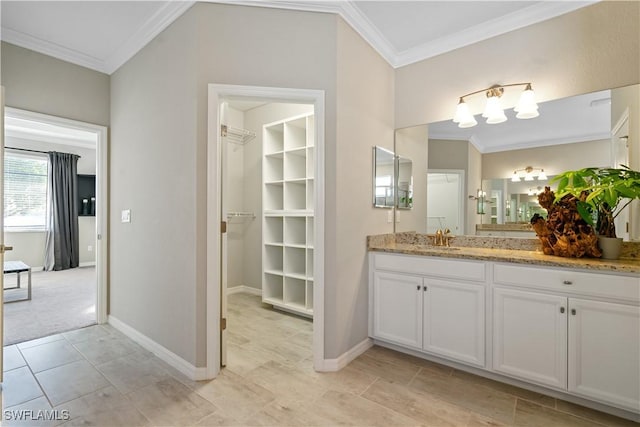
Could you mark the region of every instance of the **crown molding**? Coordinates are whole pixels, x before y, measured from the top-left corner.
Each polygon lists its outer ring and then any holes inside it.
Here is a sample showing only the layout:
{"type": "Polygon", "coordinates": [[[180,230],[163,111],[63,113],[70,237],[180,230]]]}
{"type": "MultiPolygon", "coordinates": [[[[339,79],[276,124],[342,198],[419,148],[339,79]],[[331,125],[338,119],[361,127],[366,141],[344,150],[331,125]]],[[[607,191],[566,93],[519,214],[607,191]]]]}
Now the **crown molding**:
{"type": "MultiPolygon", "coordinates": [[[[462,31],[401,52],[397,51],[378,29],[357,6],[356,2],[351,0],[335,1],[218,0],[204,0],[205,2],[338,14],[393,67],[397,68],[421,61],[443,53],[574,11],[600,0],[572,1],[556,1],[542,2],[462,31]]],[[[1,40],[69,62],[111,75],[155,37],[197,2],[190,1],[169,1],[156,12],[114,53],[104,60],[10,29],[3,27],[0,36],[1,40]]]]}
{"type": "MultiPolygon", "coordinates": [[[[468,140],[480,153],[484,154],[491,153],[514,150],[535,148],[547,146],[553,146],[565,144],[611,139],[611,132],[603,132],[601,133],[579,134],[569,135],[551,139],[533,139],[507,144],[502,144],[498,146],[487,146],[475,135],[470,136],[468,140]]],[[[433,133],[429,132],[429,139],[448,140],[455,140],[460,141],[467,140],[459,135],[451,133],[433,133]]]]}
{"type": "Polygon", "coordinates": [[[68,62],[104,73],[107,73],[104,62],[100,59],[66,47],[17,31],[8,28],[2,27],[0,34],[0,40],[31,50],[68,62]]]}
{"type": "Polygon", "coordinates": [[[196,3],[196,1],[168,1],[146,21],[123,45],[104,61],[104,66],[106,74],[111,74],[123,65],[160,33],[196,3]]]}
{"type": "Polygon", "coordinates": [[[506,144],[496,147],[485,147],[484,151],[481,151],[483,154],[514,150],[536,148],[550,146],[555,146],[567,144],[610,139],[612,134],[609,132],[600,133],[579,135],[573,135],[551,139],[530,140],[511,144],[506,144]]]}
{"type": "Polygon", "coordinates": [[[142,25],[121,47],[110,56],[103,60],[63,46],[4,27],[0,30],[0,39],[6,42],[44,54],[62,60],[107,74],[111,74],[132,57],[162,31],[193,5],[196,1],[171,1],[166,3],[147,20],[142,25]]]}
{"type": "Polygon", "coordinates": [[[411,64],[469,45],[503,34],[537,23],[562,15],[598,2],[600,0],[588,0],[586,1],[558,1],[542,2],[466,29],[446,37],[442,37],[416,47],[397,53],[393,65],[396,68],[411,64]]]}
{"type": "Polygon", "coordinates": [[[335,1],[296,1],[260,0],[203,0],[210,3],[214,3],[282,9],[336,14],[342,17],[356,32],[362,36],[364,40],[386,60],[389,64],[393,65],[396,59],[397,53],[393,47],[377,28],[355,4],[354,2],[349,0],[335,1]]]}

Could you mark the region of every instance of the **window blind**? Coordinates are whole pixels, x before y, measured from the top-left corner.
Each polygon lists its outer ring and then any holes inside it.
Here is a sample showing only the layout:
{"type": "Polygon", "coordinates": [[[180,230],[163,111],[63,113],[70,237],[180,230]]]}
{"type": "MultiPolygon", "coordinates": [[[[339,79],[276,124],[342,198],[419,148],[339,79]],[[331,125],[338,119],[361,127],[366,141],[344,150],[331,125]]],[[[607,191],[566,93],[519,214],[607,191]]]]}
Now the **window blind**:
{"type": "Polygon", "coordinates": [[[4,225],[6,230],[16,229],[39,230],[44,230],[46,223],[47,183],[47,174],[48,162],[46,157],[24,156],[6,153],[4,163],[4,225]]]}

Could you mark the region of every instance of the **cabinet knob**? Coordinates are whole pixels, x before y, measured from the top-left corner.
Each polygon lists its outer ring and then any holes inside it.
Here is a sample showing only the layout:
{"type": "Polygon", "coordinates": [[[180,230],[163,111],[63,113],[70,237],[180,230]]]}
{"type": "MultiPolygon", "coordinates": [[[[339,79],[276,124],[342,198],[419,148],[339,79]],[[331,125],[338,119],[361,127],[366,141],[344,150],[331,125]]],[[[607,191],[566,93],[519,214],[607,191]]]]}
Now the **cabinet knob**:
{"type": "Polygon", "coordinates": [[[564,307],[560,307],[560,313],[565,313],[565,308],[564,307]]]}
{"type": "Polygon", "coordinates": [[[573,283],[573,282],[568,280],[564,280],[563,283],[565,285],[572,285],[573,283]]]}
{"type": "Polygon", "coordinates": [[[571,313],[572,315],[576,315],[576,309],[571,309],[571,313]]]}
{"type": "Polygon", "coordinates": [[[428,290],[427,286],[423,286],[423,291],[427,291],[428,290]]]}
{"type": "Polygon", "coordinates": [[[419,291],[421,287],[420,285],[417,285],[417,290],[419,291]]]}

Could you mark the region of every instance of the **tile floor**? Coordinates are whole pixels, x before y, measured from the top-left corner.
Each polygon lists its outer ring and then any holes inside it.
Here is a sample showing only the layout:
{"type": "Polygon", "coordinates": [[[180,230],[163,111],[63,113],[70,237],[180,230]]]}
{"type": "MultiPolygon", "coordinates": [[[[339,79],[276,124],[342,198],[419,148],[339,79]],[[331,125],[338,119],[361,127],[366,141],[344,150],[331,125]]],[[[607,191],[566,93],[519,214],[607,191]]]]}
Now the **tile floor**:
{"type": "MultiPolygon", "coordinates": [[[[5,378],[2,395],[4,411],[54,409],[62,416],[67,410],[71,420],[27,422],[21,425],[170,426],[322,426],[345,425],[374,426],[494,426],[508,425],[529,426],[629,426],[637,424],[542,395],[499,383],[379,347],[372,348],[338,373],[316,373],[311,366],[311,321],[273,311],[262,305],[258,297],[242,294],[229,296],[228,365],[216,380],[201,382],[191,381],[108,325],[94,326],[15,345],[5,347],[5,378]]],[[[2,425],[20,425],[12,420],[4,420],[2,425]]]]}

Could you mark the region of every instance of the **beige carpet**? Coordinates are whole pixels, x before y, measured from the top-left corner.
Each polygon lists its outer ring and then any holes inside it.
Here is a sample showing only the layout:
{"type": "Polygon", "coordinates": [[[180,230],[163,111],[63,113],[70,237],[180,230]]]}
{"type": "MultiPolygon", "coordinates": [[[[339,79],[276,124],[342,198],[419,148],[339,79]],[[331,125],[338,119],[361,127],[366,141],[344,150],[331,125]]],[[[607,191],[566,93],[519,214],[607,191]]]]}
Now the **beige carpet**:
{"type": "MultiPolygon", "coordinates": [[[[96,323],[95,303],[96,299],[96,272],[95,267],[84,267],[54,272],[32,272],[32,300],[8,303],[4,303],[4,346],[9,345],[79,328],[96,323]]],[[[26,295],[26,289],[4,290],[5,300],[11,300],[17,298],[17,294],[26,295]]],[[[16,274],[5,274],[5,287],[15,286],[16,274]]],[[[22,287],[26,288],[27,280],[27,274],[22,272],[21,281],[22,287]]]]}

